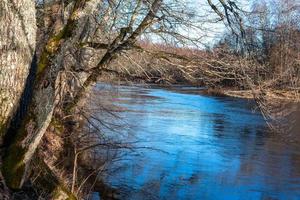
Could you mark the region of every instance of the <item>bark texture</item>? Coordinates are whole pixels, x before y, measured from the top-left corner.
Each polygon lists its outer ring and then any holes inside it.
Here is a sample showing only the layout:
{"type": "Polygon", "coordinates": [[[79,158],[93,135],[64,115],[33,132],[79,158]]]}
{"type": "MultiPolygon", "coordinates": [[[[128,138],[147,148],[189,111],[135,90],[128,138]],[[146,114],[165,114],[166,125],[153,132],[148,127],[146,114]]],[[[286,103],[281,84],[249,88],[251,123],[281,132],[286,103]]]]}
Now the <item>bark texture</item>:
{"type": "Polygon", "coordinates": [[[19,102],[24,89],[25,84],[30,68],[35,50],[36,40],[36,30],[35,7],[34,0],[1,0],[0,3],[0,74],[0,134],[1,140],[7,129],[8,125],[19,106],[19,102]]]}
{"type": "Polygon", "coordinates": [[[77,0],[72,10],[70,17],[64,27],[59,31],[50,36],[44,48],[41,53],[37,67],[36,78],[33,88],[33,95],[32,100],[28,107],[28,112],[19,127],[15,130],[15,134],[7,152],[4,156],[2,171],[8,186],[14,189],[20,189],[27,178],[30,162],[36,150],[52,119],[55,108],[61,100],[64,88],[64,81],[65,81],[63,69],[64,69],[63,63],[61,62],[65,51],[69,46],[69,41],[73,39],[76,27],[79,17],[77,12],[81,11],[85,4],[85,0],[77,0]]]}

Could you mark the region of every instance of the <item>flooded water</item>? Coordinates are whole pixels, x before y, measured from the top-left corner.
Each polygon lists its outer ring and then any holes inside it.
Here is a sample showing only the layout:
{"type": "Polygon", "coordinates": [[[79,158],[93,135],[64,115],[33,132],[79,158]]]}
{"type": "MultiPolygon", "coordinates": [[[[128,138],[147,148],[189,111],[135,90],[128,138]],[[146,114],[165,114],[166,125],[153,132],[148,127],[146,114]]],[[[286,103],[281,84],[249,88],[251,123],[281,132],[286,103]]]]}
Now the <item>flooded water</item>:
{"type": "Polygon", "coordinates": [[[266,133],[263,119],[259,113],[253,111],[253,105],[250,101],[233,98],[204,96],[197,93],[198,88],[178,87],[174,89],[152,88],[122,86],[118,87],[118,95],[111,100],[126,109],[120,114],[130,126],[122,130],[124,134],[132,135],[131,139],[139,142],[133,145],[146,148],[138,148],[134,155],[129,154],[121,161],[114,165],[122,168],[108,175],[105,182],[121,191],[121,199],[130,200],[162,199],[173,200],[234,200],[238,199],[245,200],[256,200],[260,199],[267,200],[275,199],[286,200],[300,200],[300,146],[296,144],[289,144],[275,135],[266,133]]]}

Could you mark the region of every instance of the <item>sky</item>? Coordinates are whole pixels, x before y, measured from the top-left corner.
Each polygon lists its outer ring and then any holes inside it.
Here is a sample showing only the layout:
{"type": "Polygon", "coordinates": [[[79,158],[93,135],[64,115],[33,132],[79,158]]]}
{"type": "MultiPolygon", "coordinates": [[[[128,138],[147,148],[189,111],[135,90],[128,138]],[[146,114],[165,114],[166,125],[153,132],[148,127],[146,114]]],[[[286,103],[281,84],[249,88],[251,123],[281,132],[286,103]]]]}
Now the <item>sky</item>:
{"type": "MultiPolygon", "coordinates": [[[[225,31],[229,31],[222,21],[216,23],[215,22],[211,23],[207,22],[201,25],[206,29],[199,33],[199,31],[195,32],[188,30],[191,32],[188,34],[197,35],[202,34],[206,36],[204,37],[203,38],[203,43],[205,43],[209,45],[211,45],[220,40],[225,31]]],[[[212,10],[209,6],[207,2],[207,0],[187,0],[188,3],[196,10],[199,15],[203,16],[203,20],[205,21],[213,19],[217,19],[218,17],[212,10]]],[[[243,10],[249,11],[250,9],[250,2],[252,1],[246,0],[237,0],[236,2],[239,7],[243,10]]],[[[218,1],[218,0],[212,0],[212,1],[216,6],[218,1]]]]}
{"type": "MultiPolygon", "coordinates": [[[[187,7],[187,12],[194,11],[197,17],[194,23],[199,27],[197,28],[192,28],[179,25],[177,31],[181,34],[190,38],[197,38],[199,39],[196,45],[191,42],[183,44],[175,40],[170,43],[183,47],[187,46],[190,47],[194,47],[202,49],[209,47],[211,47],[216,43],[221,40],[225,32],[228,31],[228,27],[226,27],[223,21],[220,21],[220,17],[213,11],[206,0],[164,0],[165,4],[170,5],[177,1],[181,3],[187,7]]],[[[250,10],[250,2],[253,0],[236,0],[236,4],[243,10],[250,10]]],[[[149,36],[152,41],[157,41],[158,43],[165,42],[158,37],[160,36],[154,35],[154,36],[150,34],[149,36]]],[[[211,0],[215,5],[219,5],[217,0],[211,0]]]]}

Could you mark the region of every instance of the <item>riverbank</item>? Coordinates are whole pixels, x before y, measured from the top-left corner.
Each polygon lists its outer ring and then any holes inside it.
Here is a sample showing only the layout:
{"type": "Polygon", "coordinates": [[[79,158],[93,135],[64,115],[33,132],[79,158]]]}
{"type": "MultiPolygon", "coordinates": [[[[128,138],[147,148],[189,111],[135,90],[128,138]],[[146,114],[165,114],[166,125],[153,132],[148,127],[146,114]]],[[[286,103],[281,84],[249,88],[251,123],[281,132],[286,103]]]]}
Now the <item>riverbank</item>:
{"type": "Polygon", "coordinates": [[[109,76],[103,76],[98,80],[101,82],[107,82],[112,84],[129,85],[146,85],[163,87],[170,88],[179,86],[194,87],[199,88],[199,93],[204,95],[221,96],[225,96],[246,99],[254,99],[254,94],[263,94],[265,98],[272,101],[273,100],[279,101],[298,102],[300,101],[300,89],[295,90],[271,89],[265,90],[264,89],[262,93],[259,89],[252,90],[248,89],[240,89],[240,87],[235,86],[229,87],[231,86],[223,86],[221,85],[217,87],[212,87],[206,86],[202,83],[193,83],[184,81],[171,83],[163,82],[149,81],[142,79],[135,79],[125,80],[121,78],[121,81],[118,77],[112,76],[107,75],[109,76]]]}
{"type": "MultiPolygon", "coordinates": [[[[276,101],[295,102],[299,102],[300,100],[300,91],[298,90],[280,90],[276,89],[272,90],[272,89],[260,91],[259,89],[253,90],[242,90],[235,87],[214,88],[208,87],[199,87],[199,89],[198,93],[204,95],[216,96],[223,97],[231,97],[245,99],[255,99],[254,95],[262,94],[267,100],[272,101],[276,101]]],[[[156,84],[150,84],[162,87],[169,87],[171,88],[178,85],[166,85],[156,84]]],[[[192,87],[196,87],[193,85],[179,85],[181,86],[192,87]]]]}
{"type": "MultiPolygon", "coordinates": [[[[295,91],[276,90],[267,90],[269,91],[264,91],[263,94],[265,97],[271,100],[284,101],[294,102],[299,101],[300,96],[299,92],[295,91]],[[298,95],[298,99],[297,97],[298,95]]],[[[261,91],[257,90],[254,91],[250,90],[237,90],[225,89],[223,92],[224,95],[227,96],[239,98],[250,99],[254,99],[254,94],[257,94],[261,91]]]]}

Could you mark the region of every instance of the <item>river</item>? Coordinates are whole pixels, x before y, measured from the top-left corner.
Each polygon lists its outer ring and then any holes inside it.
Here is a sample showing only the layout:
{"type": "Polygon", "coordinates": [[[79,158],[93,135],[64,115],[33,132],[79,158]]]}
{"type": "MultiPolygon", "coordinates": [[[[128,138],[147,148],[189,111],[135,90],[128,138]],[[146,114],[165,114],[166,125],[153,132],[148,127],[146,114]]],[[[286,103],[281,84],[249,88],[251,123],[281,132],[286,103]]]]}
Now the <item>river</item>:
{"type": "Polygon", "coordinates": [[[276,135],[267,132],[264,121],[260,113],[254,110],[254,103],[248,100],[226,97],[214,97],[201,95],[198,88],[178,86],[172,89],[154,87],[132,86],[118,86],[117,95],[112,97],[112,101],[119,106],[126,108],[120,115],[126,122],[128,126],[122,130],[124,135],[130,135],[134,141],[138,141],[135,153],[125,155],[125,158],[114,164],[120,168],[105,178],[105,182],[121,191],[121,199],[130,200],[165,199],[170,200],[253,200],[276,200],[300,200],[300,145],[289,143],[276,135]]]}

